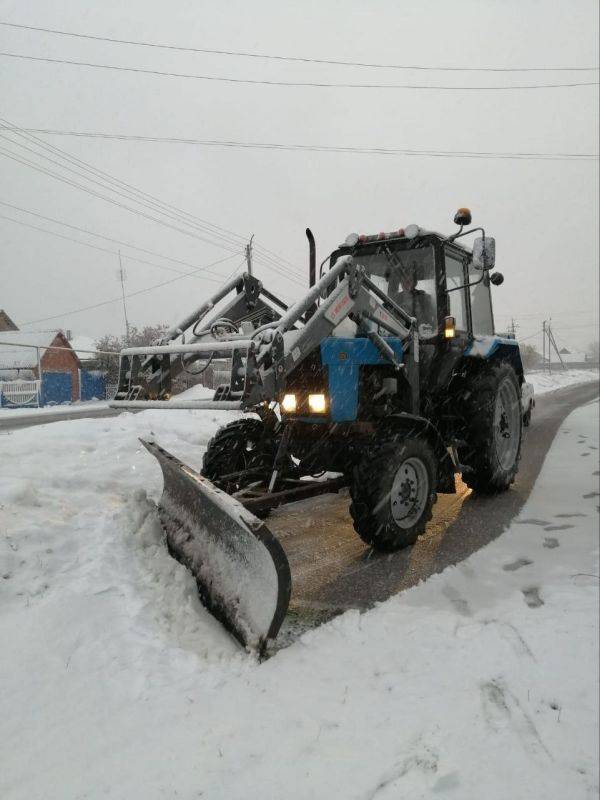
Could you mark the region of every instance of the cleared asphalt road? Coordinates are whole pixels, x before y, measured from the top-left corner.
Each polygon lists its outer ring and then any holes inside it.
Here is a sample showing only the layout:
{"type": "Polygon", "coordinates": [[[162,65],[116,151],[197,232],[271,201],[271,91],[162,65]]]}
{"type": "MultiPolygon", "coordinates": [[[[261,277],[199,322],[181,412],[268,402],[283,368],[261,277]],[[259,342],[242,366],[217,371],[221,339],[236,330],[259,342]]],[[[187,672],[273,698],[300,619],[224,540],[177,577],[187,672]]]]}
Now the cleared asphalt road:
{"type": "Polygon", "coordinates": [[[349,499],[347,492],[304,500],[273,512],[266,522],[271,531],[280,539],[289,559],[293,582],[290,609],[276,646],[284,646],[300,633],[345,610],[352,608],[365,609],[467,557],[500,535],[521,510],[539,473],[546,454],[563,420],[574,408],[598,398],[598,384],[591,383],[562,389],[543,395],[538,399],[530,428],[525,428],[520,467],[516,482],[509,491],[493,497],[477,497],[459,479],[456,495],[440,495],[426,532],[412,548],[393,554],[377,554],[365,545],[354,531],[348,511],[349,499]]]}

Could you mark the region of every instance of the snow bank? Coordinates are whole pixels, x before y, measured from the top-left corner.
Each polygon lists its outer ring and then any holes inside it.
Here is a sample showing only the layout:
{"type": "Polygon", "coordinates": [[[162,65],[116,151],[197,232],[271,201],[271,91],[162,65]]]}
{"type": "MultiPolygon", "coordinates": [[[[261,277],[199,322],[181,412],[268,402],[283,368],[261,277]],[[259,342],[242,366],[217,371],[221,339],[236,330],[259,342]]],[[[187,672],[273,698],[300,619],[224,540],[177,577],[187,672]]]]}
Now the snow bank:
{"type": "Polygon", "coordinates": [[[502,537],[457,566],[365,613],[350,612],[311,632],[261,666],[241,651],[197,602],[194,584],[184,569],[166,555],[152,500],[160,496],[161,471],[136,440],[151,435],[197,468],[201,450],[216,427],[230,417],[227,413],[149,411],[101,420],[79,420],[21,431],[2,438],[0,494],[0,634],[3,643],[0,664],[0,796],[8,800],[62,800],[74,798],[135,798],[318,799],[454,798],[479,800],[593,798],[597,792],[597,686],[595,678],[598,650],[597,473],[598,417],[595,403],[573,413],[562,427],[520,518],[502,537]]]}
{"type": "Polygon", "coordinates": [[[562,388],[573,385],[592,382],[598,383],[599,379],[599,373],[598,369],[573,369],[563,370],[562,367],[554,367],[552,373],[544,372],[526,372],[526,380],[534,386],[535,395],[538,396],[562,388]]]}

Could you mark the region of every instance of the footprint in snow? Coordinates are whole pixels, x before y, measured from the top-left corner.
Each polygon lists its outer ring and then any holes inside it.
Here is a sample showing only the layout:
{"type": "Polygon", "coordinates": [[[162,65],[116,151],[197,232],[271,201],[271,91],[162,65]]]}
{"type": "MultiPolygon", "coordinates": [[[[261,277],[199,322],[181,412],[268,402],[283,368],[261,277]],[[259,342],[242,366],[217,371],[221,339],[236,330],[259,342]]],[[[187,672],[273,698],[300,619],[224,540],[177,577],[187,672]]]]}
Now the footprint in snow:
{"type": "Polygon", "coordinates": [[[516,520],[516,524],[529,524],[543,526],[550,524],[548,521],[541,520],[533,518],[527,518],[529,519],[516,520]]]}
{"type": "Polygon", "coordinates": [[[525,601],[530,608],[537,608],[545,604],[541,598],[539,592],[539,588],[534,586],[522,590],[524,597],[525,601]]]}
{"type": "Polygon", "coordinates": [[[502,569],[506,571],[515,571],[525,566],[531,565],[533,563],[531,560],[524,558],[520,558],[515,561],[504,565],[503,565],[502,569]]]}
{"type": "Polygon", "coordinates": [[[594,492],[587,493],[581,496],[585,499],[589,499],[595,497],[600,496],[600,493],[596,491],[592,491],[594,492]]]}
{"type": "Polygon", "coordinates": [[[450,586],[446,586],[441,590],[444,595],[450,602],[456,611],[463,616],[472,616],[472,612],[467,602],[460,594],[457,590],[450,586]]]}
{"type": "Polygon", "coordinates": [[[584,452],[580,454],[582,457],[589,456],[590,454],[589,450],[588,452],[584,452]]]}
{"type": "Polygon", "coordinates": [[[552,537],[545,537],[543,544],[545,548],[551,549],[559,547],[559,542],[556,538],[552,537]]]}
{"type": "Polygon", "coordinates": [[[549,531],[554,531],[570,529],[574,527],[574,525],[570,524],[564,524],[560,525],[549,525],[544,528],[544,530],[549,531]]]}
{"type": "Polygon", "coordinates": [[[567,518],[584,517],[588,516],[584,513],[580,512],[574,512],[572,513],[566,513],[554,514],[555,518],[567,518]]]}
{"type": "Polygon", "coordinates": [[[432,788],[433,793],[447,792],[446,791],[458,788],[460,784],[459,773],[455,771],[442,776],[436,781],[432,788]]]}

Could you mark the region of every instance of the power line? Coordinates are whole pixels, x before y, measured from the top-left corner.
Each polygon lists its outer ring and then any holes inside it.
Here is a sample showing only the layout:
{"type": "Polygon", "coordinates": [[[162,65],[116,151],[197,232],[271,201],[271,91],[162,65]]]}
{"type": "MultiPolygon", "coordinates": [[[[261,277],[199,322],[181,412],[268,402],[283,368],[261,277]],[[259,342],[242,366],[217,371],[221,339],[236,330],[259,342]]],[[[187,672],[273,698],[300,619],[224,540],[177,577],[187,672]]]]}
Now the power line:
{"type": "Polygon", "coordinates": [[[304,57],[298,57],[256,53],[245,51],[224,50],[181,46],[136,40],[129,40],[97,35],[77,33],[60,30],[1,21],[0,25],[19,29],[28,30],[64,36],[112,43],[204,54],[232,56],[259,59],[343,66],[384,69],[432,71],[471,72],[537,72],[578,71],[597,71],[599,67],[546,67],[460,67],[386,64],[304,57]]]}
{"type": "MultiPolygon", "coordinates": [[[[202,241],[207,241],[204,237],[199,236],[191,231],[180,228],[144,213],[103,195],[53,172],[37,165],[27,159],[23,159],[9,151],[0,148],[0,154],[17,162],[25,165],[37,171],[55,178],[55,179],[79,189],[112,204],[125,209],[140,216],[153,221],[187,235],[201,240],[202,241]]],[[[283,276],[303,287],[304,284],[293,275],[281,272],[283,276]]],[[[262,258],[261,263],[268,268],[278,272],[280,271],[270,263],[262,258]]],[[[223,245],[218,245],[223,249],[228,250],[235,255],[239,252],[223,245]]],[[[214,243],[208,241],[210,245],[214,243]]]]}
{"type": "MultiPolygon", "coordinates": [[[[124,297],[120,296],[115,298],[69,311],[43,318],[39,318],[21,324],[26,326],[74,315],[80,313],[114,303],[121,303],[124,297]]],[[[173,283],[186,277],[194,275],[194,271],[171,279],[124,295],[126,299],[150,292],[156,289],[173,283]]],[[[232,257],[237,254],[232,255],[218,261],[210,263],[206,267],[213,266],[232,257]]],[[[218,281],[222,286],[224,281],[218,281]]]]}
{"type": "MultiPolygon", "coordinates": [[[[112,184],[125,189],[127,199],[131,199],[143,206],[200,231],[237,248],[245,245],[247,238],[227,229],[223,228],[171,205],[105,172],[59,148],[25,132],[20,128],[6,120],[0,118],[0,127],[7,128],[9,132],[32,143],[89,172],[112,184]],[[144,202],[138,200],[137,196],[131,197],[131,194],[140,196],[144,202]]],[[[286,259],[257,244],[257,250],[261,250],[261,258],[272,263],[272,269],[288,274],[293,281],[295,274],[282,264],[286,259]]],[[[55,162],[46,155],[33,151],[39,157],[55,162]]],[[[117,191],[111,186],[101,186],[110,191],[117,191]]],[[[27,149],[24,145],[7,139],[12,143],[27,149]]],[[[75,173],[86,180],[91,180],[88,176],[75,173]]],[[[208,240],[198,237],[203,241],[214,244],[213,240],[208,240]]],[[[59,164],[61,168],[73,171],[61,164],[59,164]]]]}
{"type": "MultiPolygon", "coordinates": [[[[1,200],[0,204],[14,210],[28,214],[45,221],[53,223],[118,245],[123,246],[185,266],[196,268],[192,263],[166,255],[97,233],[88,229],[79,227],[51,217],[46,216],[1,200]]],[[[25,222],[7,217],[2,218],[70,241],[109,253],[114,254],[118,251],[103,248],[86,242],[35,226],[25,222]]],[[[182,273],[183,271],[135,258],[128,254],[127,259],[157,267],[161,269],[182,273]]]]}
{"type": "MultiPolygon", "coordinates": [[[[207,241],[207,240],[191,231],[186,230],[170,224],[103,195],[53,172],[36,165],[32,162],[21,158],[14,154],[0,148],[0,154],[17,162],[28,166],[36,171],[50,176],[62,182],[79,189],[114,205],[125,209],[142,217],[202,241],[207,241]]],[[[299,285],[304,285],[294,276],[289,276],[282,272],[284,278],[285,277],[299,285]]],[[[239,252],[223,245],[218,245],[223,249],[228,250],[235,255],[239,252]]],[[[277,270],[269,262],[261,261],[262,264],[268,268],[277,270]]]]}
{"type": "MultiPolygon", "coordinates": [[[[181,277],[189,277],[193,276],[209,282],[221,284],[223,279],[218,273],[199,267],[195,267],[193,272],[186,272],[159,264],[127,254],[125,257],[130,261],[169,271],[178,273],[181,277]],[[217,276],[216,278],[207,276],[217,276]]],[[[102,252],[112,255],[118,255],[118,251],[81,241],[69,236],[45,229],[27,222],[21,220],[17,220],[0,214],[0,219],[22,226],[102,252]]],[[[220,263],[234,257],[238,253],[233,253],[216,263],[220,263]]],[[[268,269],[272,269],[269,263],[262,264],[268,269]]],[[[187,262],[181,261],[178,263],[187,264],[190,266],[195,266],[187,262]]],[[[41,215],[35,214],[43,219],[50,219],[41,215]]],[[[1,205],[12,205],[4,203],[0,200],[1,205]]],[[[90,233],[91,235],[100,236],[99,234],[90,233]]],[[[117,243],[118,240],[108,239],[117,243]]],[[[58,222],[58,224],[67,224],[58,222]]]]}
{"type": "MultiPolygon", "coordinates": [[[[178,222],[183,221],[181,214],[163,210],[165,204],[153,198],[148,202],[141,191],[129,186],[123,182],[71,156],[67,153],[33,136],[28,135],[9,123],[9,127],[1,124],[4,120],[0,120],[0,128],[29,142],[42,149],[58,155],[61,162],[22,143],[9,138],[3,134],[6,141],[29,152],[78,177],[128,200],[132,200],[143,207],[153,211],[157,211],[164,216],[178,222]],[[100,177],[101,181],[84,174],[88,172],[100,177]],[[77,167],[75,168],[65,165],[62,161],[73,164],[77,167]],[[113,184],[120,188],[114,188],[113,184]],[[119,187],[125,187],[124,191],[119,187]],[[141,201],[138,196],[142,197],[141,201]]],[[[226,238],[220,235],[217,238],[237,247],[243,245],[243,238],[236,242],[231,236],[226,238]]],[[[207,226],[193,225],[185,219],[185,224],[198,228],[204,233],[215,236],[213,232],[206,229],[207,226]]]]}
{"type": "MultiPolygon", "coordinates": [[[[197,234],[164,221],[105,196],[78,183],[47,169],[40,166],[9,151],[0,148],[0,154],[30,168],[89,194],[144,218],[210,244],[215,244],[197,234]]],[[[233,252],[231,248],[224,245],[217,245],[224,249],[233,252]]]]}
{"type": "Polygon", "coordinates": [[[481,151],[458,151],[422,150],[399,148],[314,145],[294,143],[254,142],[235,140],[217,140],[137,135],[36,128],[23,128],[24,131],[52,135],[127,141],[223,147],[227,148],[258,149],[294,151],[344,153],[366,155],[475,158],[496,158],[544,160],[597,160],[599,156],[594,153],[560,153],[481,151]]]}
{"type": "Polygon", "coordinates": [[[6,52],[0,52],[0,56],[11,58],[47,63],[76,66],[166,77],[230,83],[234,84],[316,88],[418,90],[453,91],[503,91],[570,88],[585,86],[597,86],[599,82],[577,82],[553,84],[498,86],[455,86],[433,85],[395,84],[363,84],[305,81],[287,81],[265,80],[220,76],[170,72],[139,67],[127,67],[110,64],[102,64],[64,59],[59,59],[6,52]]]}
{"type": "MultiPolygon", "coordinates": [[[[591,323],[582,325],[568,326],[559,326],[560,330],[559,335],[564,331],[576,330],[594,328],[598,328],[597,322],[591,323]]],[[[519,336],[517,341],[521,342],[526,341],[539,335],[543,332],[543,329],[539,329],[532,334],[523,337],[519,336]]]]}
{"type": "MultiPolygon", "coordinates": [[[[81,241],[71,237],[33,225],[24,221],[14,219],[0,214],[0,219],[7,221],[68,241],[102,252],[112,255],[118,255],[118,251],[81,241]]],[[[162,265],[132,256],[127,253],[126,258],[137,263],[143,264],[179,274],[183,276],[190,274],[180,270],[162,265]]],[[[204,278],[205,275],[211,275],[218,276],[218,273],[208,271],[196,277],[204,278]]],[[[220,283],[222,281],[213,279],[212,282],[220,283]]],[[[234,253],[226,258],[232,257],[237,254],[234,253]]]]}

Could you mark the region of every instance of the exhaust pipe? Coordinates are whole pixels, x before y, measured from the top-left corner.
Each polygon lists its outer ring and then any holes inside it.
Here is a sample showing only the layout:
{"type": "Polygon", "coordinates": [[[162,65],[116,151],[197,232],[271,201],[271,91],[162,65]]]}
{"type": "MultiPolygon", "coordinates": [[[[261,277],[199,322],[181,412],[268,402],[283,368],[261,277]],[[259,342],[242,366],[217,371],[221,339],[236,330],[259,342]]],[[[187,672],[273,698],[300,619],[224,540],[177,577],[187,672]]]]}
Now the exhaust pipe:
{"type": "Polygon", "coordinates": [[[309,243],[309,288],[313,286],[316,282],[316,248],[314,236],[311,230],[308,227],[305,232],[309,243]]]}
{"type": "MultiPolygon", "coordinates": [[[[316,282],[316,245],[314,236],[310,228],[307,228],[305,232],[309,243],[309,288],[312,288],[316,282]]],[[[306,312],[305,317],[307,320],[311,318],[316,311],[317,307],[314,303],[306,312]]]]}

